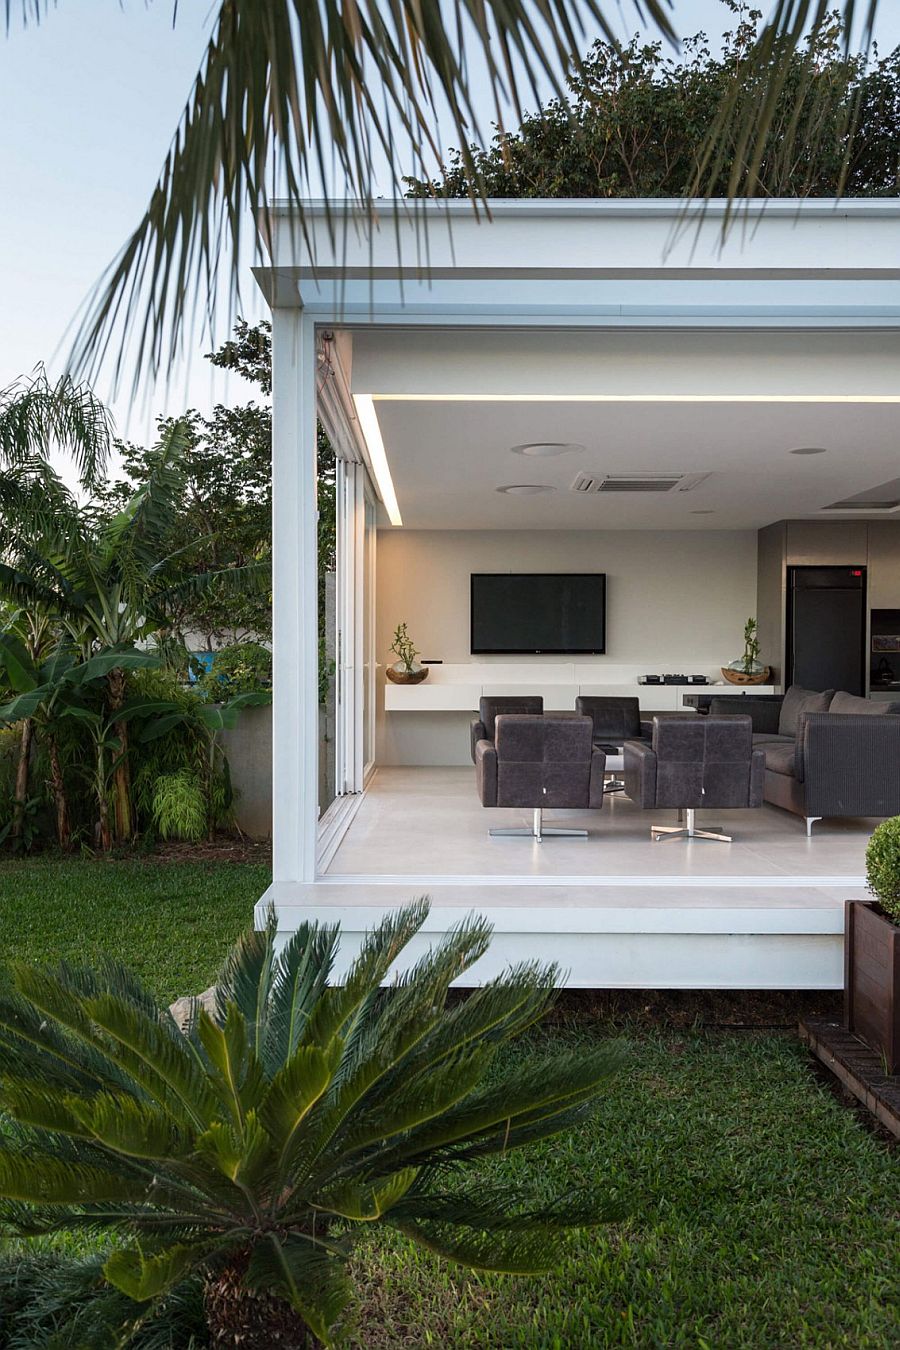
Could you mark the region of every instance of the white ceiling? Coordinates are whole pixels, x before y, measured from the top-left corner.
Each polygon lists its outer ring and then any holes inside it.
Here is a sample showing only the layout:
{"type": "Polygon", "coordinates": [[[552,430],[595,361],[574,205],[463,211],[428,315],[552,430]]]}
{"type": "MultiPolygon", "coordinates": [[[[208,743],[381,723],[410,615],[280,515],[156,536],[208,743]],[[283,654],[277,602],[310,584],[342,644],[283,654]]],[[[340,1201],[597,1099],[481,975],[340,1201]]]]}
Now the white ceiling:
{"type": "Polygon", "coordinates": [[[405,528],[430,529],[749,529],[793,517],[837,518],[824,506],[896,477],[900,469],[900,405],[871,403],[628,403],[404,400],[376,399],[375,406],[405,528]],[[568,490],[578,471],[620,473],[668,471],[711,474],[694,491],[631,495],[580,495],[568,490]],[[513,445],[540,440],[583,443],[584,451],[550,459],[527,458],[510,452],[513,445]],[[499,494],[496,488],[513,483],[551,484],[555,491],[529,497],[499,494]],[[795,457],[790,450],[810,446],[825,447],[826,454],[795,457]]]}

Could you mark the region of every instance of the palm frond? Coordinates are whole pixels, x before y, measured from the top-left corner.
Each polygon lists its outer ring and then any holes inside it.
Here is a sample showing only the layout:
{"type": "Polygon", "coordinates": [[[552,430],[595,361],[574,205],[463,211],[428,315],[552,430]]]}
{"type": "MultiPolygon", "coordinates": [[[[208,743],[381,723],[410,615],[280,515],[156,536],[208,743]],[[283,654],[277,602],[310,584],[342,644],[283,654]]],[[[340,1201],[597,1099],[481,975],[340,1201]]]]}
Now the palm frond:
{"type": "Polygon", "coordinates": [[[140,585],[159,557],[160,547],[176,516],[184,481],[184,455],[190,440],[187,424],[182,420],[176,420],[167,426],[151,458],[149,471],[140,486],[125,507],[103,526],[98,541],[98,548],[104,572],[113,567],[125,573],[130,563],[134,565],[134,575],[124,577],[133,590],[140,585]]]}
{"type": "Polygon", "coordinates": [[[273,1290],[299,1312],[316,1337],[328,1347],[332,1344],[332,1330],[349,1303],[350,1288],[343,1260],[309,1240],[299,1237],[285,1239],[274,1233],[255,1247],[246,1278],[250,1288],[273,1290]]]}
{"type": "Polygon", "coordinates": [[[337,950],[338,930],[335,925],[312,924],[307,922],[300,925],[287,941],[274,965],[270,1006],[265,1040],[262,1049],[264,1060],[271,1073],[283,1066],[293,1054],[305,1030],[308,1019],[328,983],[337,950]]]}
{"type": "Polygon", "coordinates": [[[69,374],[52,384],[40,365],[30,377],[21,379],[0,390],[0,464],[17,465],[33,460],[36,455],[45,458],[55,450],[70,455],[78,469],[82,485],[89,488],[96,484],[105,466],[110,447],[112,428],[108,412],[85,383],[78,383],[69,374]]]}
{"type": "MultiPolygon", "coordinates": [[[[89,302],[78,331],[73,354],[75,368],[94,372],[121,331],[133,335],[133,369],[152,378],[171,363],[199,303],[213,326],[224,252],[236,300],[248,211],[256,212],[265,235],[271,227],[273,182],[297,211],[299,232],[307,231],[303,202],[313,184],[334,185],[337,191],[369,207],[376,192],[373,165],[381,159],[398,188],[405,174],[428,175],[444,149],[437,141],[437,109],[446,106],[455,143],[468,148],[481,134],[471,69],[481,67],[497,121],[507,100],[520,115],[522,91],[537,102],[539,79],[559,94],[584,37],[585,23],[616,41],[603,0],[543,0],[537,7],[522,0],[371,0],[220,0],[203,62],[146,211],[89,302]]],[[[633,0],[635,18],[646,18],[671,39],[670,0],[633,0]]],[[[121,377],[126,344],[117,345],[113,375],[121,377]]]]}

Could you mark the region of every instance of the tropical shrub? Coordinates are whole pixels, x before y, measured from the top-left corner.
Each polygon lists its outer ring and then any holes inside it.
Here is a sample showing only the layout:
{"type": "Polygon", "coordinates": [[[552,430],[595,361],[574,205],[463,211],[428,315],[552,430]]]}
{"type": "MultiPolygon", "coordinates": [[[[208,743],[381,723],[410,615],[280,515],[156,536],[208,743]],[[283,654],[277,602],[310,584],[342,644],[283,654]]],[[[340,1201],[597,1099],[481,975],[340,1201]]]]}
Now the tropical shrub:
{"type": "Polygon", "coordinates": [[[577,1193],[553,1198],[464,1179],[469,1163],[568,1130],[597,1109],[603,1083],[621,1061],[616,1045],[499,1063],[498,1050],[539,1020],[554,998],[555,968],[523,963],[450,1004],[449,985],[487,952],[491,930],[481,918],[467,918],[384,989],[391,967],[423,925],[429,906],[422,901],[388,915],[364,943],[340,985],[329,983],[340,940],[337,928],[305,923],[278,953],[275,921],[242,937],[224,964],[212,1013],[196,1005],[184,1031],[126,969],[109,959],[98,969],[17,967],[14,992],[0,1001],[0,1107],[9,1119],[0,1140],[0,1221],[21,1234],[101,1234],[108,1247],[103,1272],[112,1287],[151,1310],[192,1276],[202,1278],[210,1339],[216,1346],[333,1345],[347,1323],[350,1296],[347,1263],[359,1225],[381,1222],[454,1262],[494,1271],[535,1272],[554,1264],[564,1231],[605,1221],[621,1210],[576,1177],[577,1193]]]}
{"type": "Polygon", "coordinates": [[[251,692],[272,686],[272,651],[258,642],[245,642],[224,647],[215,652],[210,668],[204,671],[198,682],[199,688],[215,701],[221,701],[236,694],[251,692]]]}
{"type": "Polygon", "coordinates": [[[900,817],[895,817],[881,823],[872,834],[866,852],[866,868],[868,888],[878,901],[885,913],[900,925],[900,817]]]}
{"type": "Polygon", "coordinates": [[[154,826],[161,837],[166,840],[174,839],[196,841],[203,838],[207,829],[207,805],[202,783],[197,776],[183,770],[174,774],[163,775],[157,778],[153,788],[152,818],[154,826]]]}
{"type": "Polygon", "coordinates": [[[202,781],[206,760],[206,740],[192,713],[203,697],[194,688],[181,684],[175,672],[166,668],[134,672],[129,678],[129,695],[165,702],[183,715],[179,718],[168,718],[165,734],[149,740],[135,739],[131,749],[132,790],[139,822],[145,828],[153,822],[156,785],[161,779],[183,775],[202,781]]]}

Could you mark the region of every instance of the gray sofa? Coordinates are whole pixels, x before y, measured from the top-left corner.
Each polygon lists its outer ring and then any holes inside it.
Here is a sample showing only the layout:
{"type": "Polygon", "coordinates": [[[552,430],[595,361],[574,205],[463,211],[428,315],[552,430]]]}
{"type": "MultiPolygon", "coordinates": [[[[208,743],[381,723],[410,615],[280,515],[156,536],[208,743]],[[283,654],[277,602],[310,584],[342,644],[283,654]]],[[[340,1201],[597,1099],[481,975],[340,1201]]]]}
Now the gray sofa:
{"type": "Polygon", "coordinates": [[[862,698],[840,691],[808,691],[793,685],[784,695],[715,696],[710,700],[709,715],[743,713],[752,719],[754,747],[762,749],[765,759],[764,800],[804,817],[809,835],[814,821],[830,817],[882,817],[900,814],[900,702],[882,702],[862,698]]]}
{"type": "Polygon", "coordinates": [[[543,827],[542,809],[599,809],[603,806],[605,753],[592,745],[592,721],[586,717],[503,714],[496,717],[493,739],[480,738],[475,747],[476,783],[482,806],[524,808],[533,811],[532,828],[491,829],[491,835],[531,836],[539,842],[544,835],[586,836],[586,831],[543,827]]]}

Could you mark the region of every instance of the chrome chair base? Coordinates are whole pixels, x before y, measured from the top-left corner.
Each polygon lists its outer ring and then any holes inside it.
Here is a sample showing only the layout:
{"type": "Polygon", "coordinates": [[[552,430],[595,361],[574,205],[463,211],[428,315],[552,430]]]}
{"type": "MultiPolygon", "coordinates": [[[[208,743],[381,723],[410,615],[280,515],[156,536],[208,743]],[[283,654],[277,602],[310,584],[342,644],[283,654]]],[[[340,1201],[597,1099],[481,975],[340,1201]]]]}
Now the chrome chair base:
{"type": "MultiPolygon", "coordinates": [[[[684,808],[683,823],[675,826],[651,826],[651,835],[655,843],[678,838],[711,840],[721,842],[732,842],[732,837],[723,833],[720,826],[709,826],[705,828],[697,828],[694,808],[684,808]]],[[[683,815],[679,810],[679,820],[683,815]]]]}
{"type": "Polygon", "coordinates": [[[543,808],[534,809],[532,827],[508,828],[498,828],[489,830],[490,837],[531,837],[537,842],[542,842],[544,837],[559,837],[588,838],[588,830],[574,829],[558,827],[544,827],[543,822],[543,808]]]}

